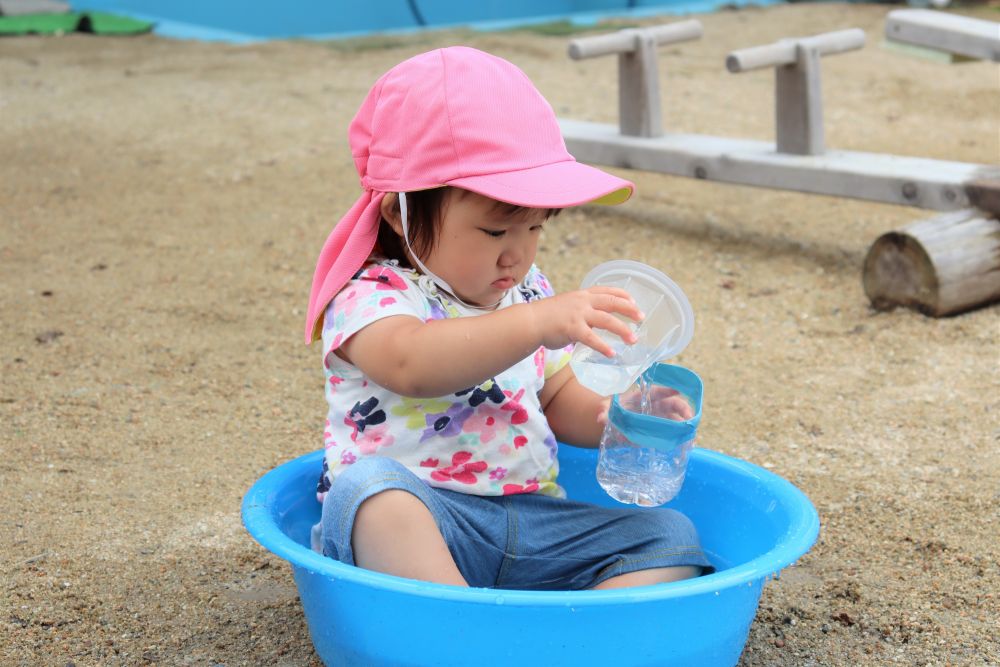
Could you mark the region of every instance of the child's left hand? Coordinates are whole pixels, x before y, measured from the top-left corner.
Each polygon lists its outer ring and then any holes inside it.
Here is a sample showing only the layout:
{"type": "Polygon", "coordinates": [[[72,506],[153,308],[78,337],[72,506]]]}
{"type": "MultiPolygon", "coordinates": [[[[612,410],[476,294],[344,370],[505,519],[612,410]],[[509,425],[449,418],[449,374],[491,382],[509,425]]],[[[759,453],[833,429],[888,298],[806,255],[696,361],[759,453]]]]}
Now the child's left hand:
{"type": "MultiPolygon", "coordinates": [[[[675,389],[655,385],[649,388],[648,397],[649,405],[648,414],[676,421],[685,421],[694,417],[694,409],[687,399],[675,389]]],[[[619,401],[624,408],[632,412],[641,412],[641,405],[642,397],[639,389],[634,386],[619,396],[619,401]]],[[[602,399],[597,417],[598,424],[607,425],[611,398],[602,399]]]]}
{"type": "Polygon", "coordinates": [[[604,397],[599,404],[599,410],[597,416],[597,421],[601,426],[606,426],[608,422],[608,417],[611,401],[611,397],[604,397]]]}

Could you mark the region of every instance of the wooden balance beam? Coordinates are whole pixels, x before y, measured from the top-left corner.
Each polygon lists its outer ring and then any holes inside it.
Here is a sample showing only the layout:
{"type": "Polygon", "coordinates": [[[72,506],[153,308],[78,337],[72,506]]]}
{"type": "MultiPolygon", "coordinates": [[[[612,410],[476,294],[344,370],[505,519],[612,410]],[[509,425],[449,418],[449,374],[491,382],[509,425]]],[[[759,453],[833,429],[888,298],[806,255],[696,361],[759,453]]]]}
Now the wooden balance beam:
{"type": "Polygon", "coordinates": [[[620,126],[564,119],[559,121],[569,152],[584,162],[739,184],[877,201],[936,210],[960,210],[971,206],[965,186],[973,181],[1000,178],[1000,168],[986,165],[852,151],[827,151],[823,138],[820,57],[859,48],[864,44],[864,32],[855,29],[790,40],[734,52],[727,57],[727,68],[736,73],[767,66],[776,67],[776,142],[771,142],[664,132],[661,126],[657,62],[650,54],[654,46],[701,36],[700,22],[684,21],[684,29],[664,30],[667,26],[645,29],[632,29],[615,34],[576,39],[570,43],[569,56],[577,59],[617,53],[619,58],[620,126]]]}
{"type": "Polygon", "coordinates": [[[664,132],[661,121],[656,46],[701,37],[701,24],[694,21],[574,40],[569,47],[570,58],[579,59],[615,53],[619,59],[619,126],[563,119],[559,121],[569,151],[580,161],[724,182],[876,201],[950,212],[881,236],[871,248],[865,260],[863,280],[865,291],[875,308],[888,309],[902,304],[934,316],[949,315],[1000,299],[1000,167],[940,160],[825,149],[820,78],[820,57],[862,48],[864,32],[854,29],[789,40],[733,52],[725,59],[728,70],[737,73],[764,67],[775,67],[776,143],[664,132]]]}

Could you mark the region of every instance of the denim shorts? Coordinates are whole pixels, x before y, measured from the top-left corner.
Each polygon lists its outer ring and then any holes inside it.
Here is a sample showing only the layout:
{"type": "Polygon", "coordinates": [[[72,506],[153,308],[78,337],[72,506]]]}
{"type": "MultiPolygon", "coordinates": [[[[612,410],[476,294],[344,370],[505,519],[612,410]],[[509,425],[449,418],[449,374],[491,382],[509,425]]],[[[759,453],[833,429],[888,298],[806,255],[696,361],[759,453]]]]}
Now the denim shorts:
{"type": "Polygon", "coordinates": [[[714,569],[701,550],[696,530],[688,518],[675,510],[621,507],[611,508],[535,494],[500,496],[479,496],[431,487],[395,460],[383,457],[365,457],[338,474],[324,500],[321,522],[313,528],[313,549],[347,564],[354,564],[351,538],[355,514],[363,501],[384,490],[399,489],[413,494],[429,508],[463,577],[470,586],[503,589],[542,590],[578,590],[591,588],[608,578],[638,570],[686,565],[701,567],[706,574],[714,569]]]}

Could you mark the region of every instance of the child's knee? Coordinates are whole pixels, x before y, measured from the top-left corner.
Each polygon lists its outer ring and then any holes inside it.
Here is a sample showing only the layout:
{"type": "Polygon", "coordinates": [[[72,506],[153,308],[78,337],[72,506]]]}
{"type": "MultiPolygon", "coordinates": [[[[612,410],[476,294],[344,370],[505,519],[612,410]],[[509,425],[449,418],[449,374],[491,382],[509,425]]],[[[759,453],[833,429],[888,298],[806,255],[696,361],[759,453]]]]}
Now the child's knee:
{"type": "Polygon", "coordinates": [[[366,457],[339,470],[324,500],[319,526],[312,538],[313,547],[327,555],[351,563],[351,558],[349,545],[355,519],[367,500],[381,493],[396,489],[414,488],[422,483],[404,466],[395,460],[383,457],[366,457]]]}
{"type": "Polygon", "coordinates": [[[356,564],[381,571],[397,572],[397,567],[389,563],[398,563],[399,549],[406,545],[422,553],[429,552],[428,545],[443,541],[433,515],[421,499],[406,490],[398,489],[389,489],[373,495],[362,502],[356,513],[350,538],[356,564]],[[385,570],[378,563],[390,569],[385,570]]]}
{"type": "Polygon", "coordinates": [[[382,532],[395,531],[399,529],[433,517],[423,501],[408,491],[400,489],[389,489],[375,494],[363,501],[356,512],[353,532],[369,530],[382,532]]]}

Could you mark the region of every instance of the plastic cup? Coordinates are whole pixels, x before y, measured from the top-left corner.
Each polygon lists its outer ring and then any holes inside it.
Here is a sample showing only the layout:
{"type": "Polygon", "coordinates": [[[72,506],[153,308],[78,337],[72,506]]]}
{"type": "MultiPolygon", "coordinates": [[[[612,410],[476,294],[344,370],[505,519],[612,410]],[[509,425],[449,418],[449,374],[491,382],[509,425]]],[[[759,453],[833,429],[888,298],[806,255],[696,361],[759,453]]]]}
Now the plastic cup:
{"type": "Polygon", "coordinates": [[[629,345],[616,335],[605,330],[597,330],[598,335],[615,351],[615,355],[610,358],[578,342],[573,349],[570,363],[579,382],[599,394],[606,396],[622,393],[632,385],[643,371],[657,362],[677,355],[687,346],[693,336],[694,326],[693,310],[686,296],[677,284],[660,271],[642,263],[629,260],[614,260],[599,265],[587,273],[580,287],[605,286],[620,288],[628,291],[646,318],[638,324],[622,317],[638,337],[637,343],[629,345]]]}
{"type": "Polygon", "coordinates": [[[601,487],[617,501],[645,506],[658,506],[670,501],[680,490],[685,479],[688,456],[694,444],[701,416],[703,389],[702,381],[693,371],[679,366],[657,363],[642,374],[642,382],[613,398],[599,448],[599,456],[596,476],[601,487]]]}

